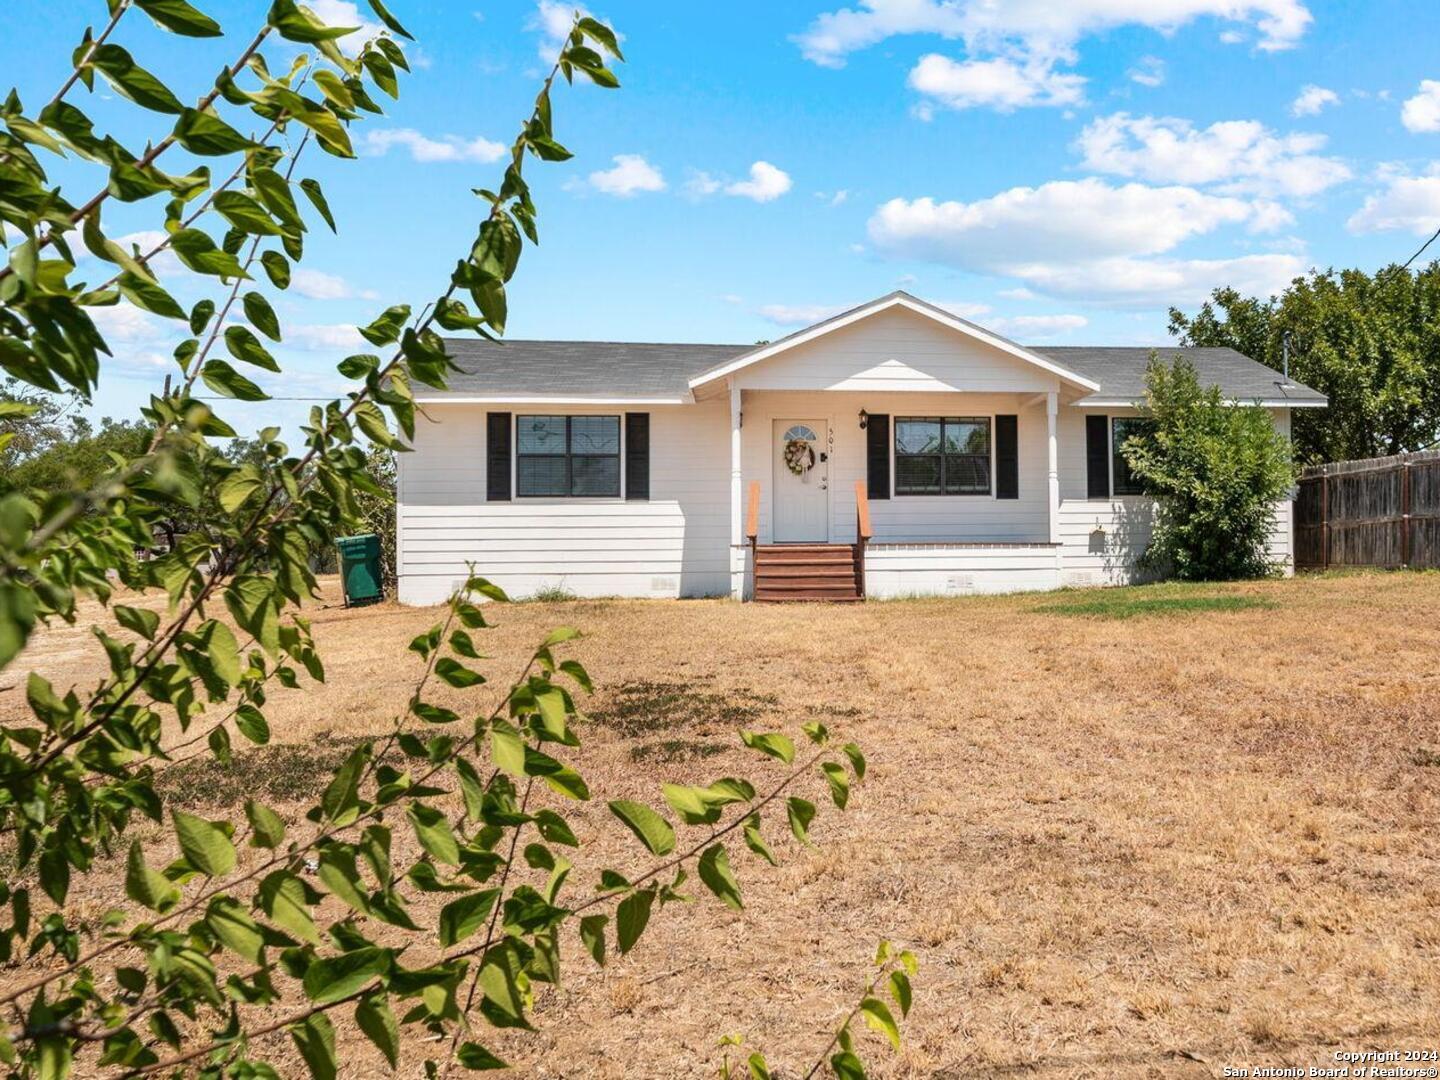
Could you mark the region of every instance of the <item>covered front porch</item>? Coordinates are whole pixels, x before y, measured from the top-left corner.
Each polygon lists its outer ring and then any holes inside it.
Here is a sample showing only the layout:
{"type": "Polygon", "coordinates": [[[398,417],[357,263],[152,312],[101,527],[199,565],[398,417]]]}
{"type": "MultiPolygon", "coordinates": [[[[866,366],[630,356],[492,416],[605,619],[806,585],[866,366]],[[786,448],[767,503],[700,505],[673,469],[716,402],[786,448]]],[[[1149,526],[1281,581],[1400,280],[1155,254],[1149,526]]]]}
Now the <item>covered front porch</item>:
{"type": "Polygon", "coordinates": [[[979,393],[766,390],[731,385],[731,592],[737,598],[845,599],[839,564],[848,548],[855,598],[1053,589],[1060,584],[1058,429],[1059,390],[979,393]]]}

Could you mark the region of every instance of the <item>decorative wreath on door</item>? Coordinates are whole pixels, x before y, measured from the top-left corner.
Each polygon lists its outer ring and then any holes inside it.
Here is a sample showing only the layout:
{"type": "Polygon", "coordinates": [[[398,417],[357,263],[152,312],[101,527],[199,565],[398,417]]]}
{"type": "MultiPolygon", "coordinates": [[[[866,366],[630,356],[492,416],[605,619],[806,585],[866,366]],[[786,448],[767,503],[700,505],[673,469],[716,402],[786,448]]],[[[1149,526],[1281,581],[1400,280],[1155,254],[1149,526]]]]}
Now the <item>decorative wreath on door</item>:
{"type": "Polygon", "coordinates": [[[787,467],[794,475],[803,477],[816,465],[816,456],[809,440],[801,438],[792,438],[786,442],[784,450],[784,460],[787,467]]]}

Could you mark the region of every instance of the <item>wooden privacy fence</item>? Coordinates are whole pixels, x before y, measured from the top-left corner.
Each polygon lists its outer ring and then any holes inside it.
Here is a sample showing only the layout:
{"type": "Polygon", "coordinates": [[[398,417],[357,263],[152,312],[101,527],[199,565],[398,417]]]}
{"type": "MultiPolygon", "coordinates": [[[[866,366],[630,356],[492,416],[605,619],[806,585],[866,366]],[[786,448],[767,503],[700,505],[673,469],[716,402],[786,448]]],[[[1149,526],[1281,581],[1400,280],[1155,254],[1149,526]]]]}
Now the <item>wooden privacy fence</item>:
{"type": "Polygon", "coordinates": [[[1440,568],[1440,450],[1335,463],[1307,468],[1300,479],[1295,508],[1295,566],[1320,569],[1337,566],[1440,568]]]}

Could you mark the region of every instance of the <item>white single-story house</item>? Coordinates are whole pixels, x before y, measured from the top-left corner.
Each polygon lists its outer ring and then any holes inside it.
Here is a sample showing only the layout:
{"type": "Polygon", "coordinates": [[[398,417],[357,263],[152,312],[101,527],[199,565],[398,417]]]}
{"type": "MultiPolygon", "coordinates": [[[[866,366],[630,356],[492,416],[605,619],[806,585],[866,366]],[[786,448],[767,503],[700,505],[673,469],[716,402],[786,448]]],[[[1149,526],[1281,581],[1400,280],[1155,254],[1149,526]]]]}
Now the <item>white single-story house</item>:
{"type": "MultiPolygon", "coordinates": [[[[399,455],[396,549],[400,600],[412,604],[441,603],[466,576],[468,562],[515,597],[556,589],[582,596],[832,599],[1031,590],[1131,582],[1148,539],[1152,508],[1117,449],[1143,411],[1145,369],[1152,355],[1183,355],[1232,401],[1264,406],[1287,434],[1292,409],[1325,406],[1325,397],[1228,348],[1024,346],[901,291],[760,346],[552,341],[448,341],[460,369],[445,391],[423,390],[413,452],[399,455]]],[[[1275,507],[1271,554],[1288,566],[1292,548],[1291,506],[1275,507]]]]}

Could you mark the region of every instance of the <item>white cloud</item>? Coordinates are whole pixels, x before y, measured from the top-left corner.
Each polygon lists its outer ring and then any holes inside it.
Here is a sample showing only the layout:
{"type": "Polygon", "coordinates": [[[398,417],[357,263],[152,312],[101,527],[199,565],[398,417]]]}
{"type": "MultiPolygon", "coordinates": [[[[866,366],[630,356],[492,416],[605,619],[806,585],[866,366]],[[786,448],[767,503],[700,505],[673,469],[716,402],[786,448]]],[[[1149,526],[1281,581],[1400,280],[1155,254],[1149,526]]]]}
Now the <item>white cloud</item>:
{"type": "Polygon", "coordinates": [[[1308,84],[1303,87],[1291,106],[1290,113],[1297,117],[1318,115],[1325,107],[1338,105],[1340,101],[1338,94],[1332,90],[1312,84],[1308,84]]]}
{"type": "Polygon", "coordinates": [[[291,284],[294,292],[309,299],[324,300],[344,299],[358,297],[369,299],[375,299],[377,294],[370,290],[356,290],[342,277],[303,267],[297,267],[292,274],[291,284]]]}
{"type": "Polygon", "coordinates": [[[286,344],[311,351],[334,351],[349,350],[366,346],[365,340],[352,324],[315,324],[311,325],[297,325],[286,328],[286,344]]]}
{"type": "Polygon", "coordinates": [[[1031,340],[1039,340],[1061,336],[1087,326],[1089,321],[1085,316],[1077,314],[1049,314],[991,318],[985,322],[986,327],[1013,339],[1025,338],[1031,340]]]}
{"type": "Polygon", "coordinates": [[[768,162],[761,160],[753,163],[749,169],[749,180],[733,182],[725,186],[724,190],[727,195],[748,198],[758,202],[768,202],[778,198],[790,190],[792,186],[791,177],[784,171],[768,162]]]}
{"type": "Polygon", "coordinates": [[[820,191],[815,192],[815,198],[820,201],[831,207],[838,207],[848,201],[850,194],[849,189],[840,189],[834,192],[820,191]]]}
{"type": "Polygon", "coordinates": [[[1254,232],[1288,224],[1288,214],[1274,203],[1208,194],[1187,186],[1154,187],[1137,183],[1116,186],[1095,177],[1079,181],[1053,181],[1034,188],[1018,187],[975,202],[893,199],[879,207],[869,221],[869,236],[876,250],[891,257],[924,260],[967,271],[1015,277],[1029,292],[1114,303],[1176,303],[1204,295],[1210,286],[1226,283],[1226,273],[1256,288],[1282,284],[1300,270],[1301,258],[1293,254],[1258,255],[1232,259],[1191,260],[1162,257],[1185,241],[1227,226],[1249,226],[1254,232]]]}
{"type": "Polygon", "coordinates": [[[1128,77],[1135,83],[1151,88],[1159,87],[1165,82],[1166,74],[1166,63],[1161,59],[1154,56],[1144,56],[1127,73],[1128,77]]]}
{"type": "MultiPolygon", "coordinates": [[[[1019,107],[1078,105],[1084,100],[1085,77],[1055,71],[1051,59],[1031,58],[1021,62],[1005,57],[983,60],[956,61],[940,54],[932,53],[923,57],[911,71],[908,80],[910,87],[941,105],[955,110],[976,107],[988,107],[1007,112],[1019,107]]],[[[929,119],[922,110],[922,119],[929,119]]]]}
{"type": "Polygon", "coordinates": [[[1384,185],[1381,190],[1368,196],[1361,207],[1346,221],[1347,228],[1353,233],[1370,233],[1380,231],[1405,230],[1417,235],[1428,235],[1440,227],[1440,162],[1436,162],[1427,175],[1417,176],[1388,172],[1382,177],[1384,185]]]}
{"type": "Polygon", "coordinates": [[[454,135],[442,135],[437,140],[408,127],[365,132],[361,143],[363,151],[373,156],[384,156],[393,146],[407,148],[413,161],[424,163],[472,161],[492,164],[506,154],[509,149],[502,144],[479,137],[469,139],[454,135]]]}
{"type": "Polygon", "coordinates": [[[970,55],[1019,45],[1027,53],[1045,56],[1063,53],[1087,35],[1130,24],[1141,25],[1167,34],[1200,17],[1214,17],[1254,27],[1260,34],[1259,48],[1268,51],[1292,48],[1303,35],[1313,18],[1302,0],[1070,0],[1060,5],[1051,0],[859,0],[858,6],[818,15],[806,30],[794,37],[806,58],[823,66],[842,67],[848,54],[901,34],[934,34],[951,39],[963,39],[970,55]]]}
{"type": "Polygon", "coordinates": [[[694,198],[701,198],[718,192],[723,186],[723,182],[717,179],[707,172],[693,168],[688,170],[688,178],[685,185],[685,193],[694,198]]]}
{"type": "Polygon", "coordinates": [[[849,309],[855,305],[794,305],[772,304],[760,306],[757,313],[767,320],[779,326],[808,326],[822,321],[849,309]]]}
{"type": "Polygon", "coordinates": [[[1403,103],[1401,114],[1402,123],[1407,130],[1416,133],[1429,133],[1440,132],[1440,80],[1421,80],[1416,94],[1403,103]]]}
{"type": "Polygon", "coordinates": [[[1036,294],[1029,289],[1022,286],[1014,288],[1000,290],[998,293],[1001,297],[1014,300],[1032,300],[1036,298],[1036,294]]]}
{"type": "Polygon", "coordinates": [[[1257,121],[1221,121],[1199,130],[1180,118],[1135,117],[1123,112],[1093,120],[1082,132],[1076,143],[1088,170],[1153,181],[1220,186],[1221,193],[1309,197],[1351,177],[1351,170],[1339,159],[1316,154],[1328,142],[1324,135],[1303,133],[1276,134],[1257,121]]]}
{"type": "Polygon", "coordinates": [[[1266,254],[1217,259],[1146,259],[1118,257],[1060,265],[1034,264],[1026,268],[1026,278],[1039,290],[1048,294],[1120,306],[1157,306],[1199,303],[1208,297],[1215,287],[1232,286],[1245,295],[1267,295],[1281,291],[1292,279],[1305,273],[1307,261],[1297,254],[1266,254]]]}
{"type": "Polygon", "coordinates": [[[1135,183],[1115,186],[1094,177],[1078,181],[1052,181],[1035,188],[1017,187],[975,202],[893,199],[879,207],[868,223],[871,242],[884,253],[969,268],[1006,269],[1032,262],[1162,253],[1191,237],[1224,225],[1245,223],[1255,214],[1251,204],[1241,199],[1209,195],[1185,186],[1153,187],[1135,183]]]}
{"type": "Polygon", "coordinates": [[[614,165],[611,169],[591,172],[586,180],[589,186],[602,193],[624,198],[643,192],[657,192],[665,190],[667,185],[660,170],[650,164],[643,156],[635,154],[619,154],[612,158],[614,165]]]}
{"type": "Polygon", "coordinates": [[[527,25],[531,29],[539,31],[541,36],[538,47],[540,59],[547,64],[553,64],[571,28],[575,13],[579,5],[561,0],[539,0],[536,11],[527,25]]]}
{"type": "MultiPolygon", "coordinates": [[[[134,343],[155,341],[167,336],[167,329],[157,318],[124,300],[112,306],[89,307],[85,309],[103,337],[113,343],[134,343]]],[[[174,335],[177,340],[182,336],[177,329],[174,335]]]]}

